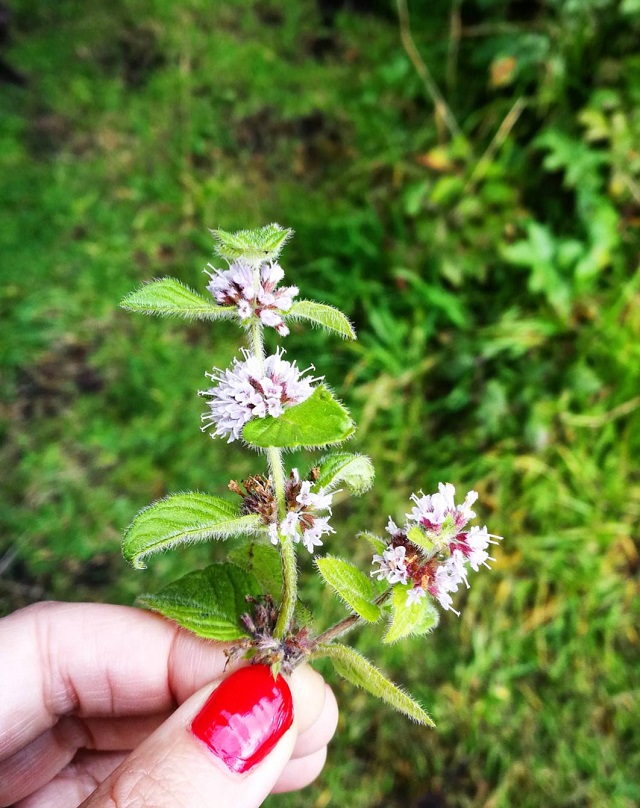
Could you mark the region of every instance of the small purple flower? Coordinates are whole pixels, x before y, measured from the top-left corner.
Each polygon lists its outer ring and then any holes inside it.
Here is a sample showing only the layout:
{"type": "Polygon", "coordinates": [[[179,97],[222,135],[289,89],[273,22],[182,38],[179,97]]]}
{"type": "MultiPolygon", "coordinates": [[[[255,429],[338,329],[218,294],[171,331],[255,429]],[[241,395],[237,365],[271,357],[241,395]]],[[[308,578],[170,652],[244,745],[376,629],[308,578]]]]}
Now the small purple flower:
{"type": "Polygon", "coordinates": [[[373,563],[378,564],[379,568],[371,572],[370,575],[380,581],[385,579],[391,584],[399,583],[406,584],[408,577],[408,572],[405,559],[406,553],[406,549],[405,546],[389,547],[380,554],[373,555],[373,563]]]}
{"type": "Polygon", "coordinates": [[[438,492],[430,495],[412,494],[414,506],[407,515],[404,527],[400,529],[390,517],[386,529],[390,537],[388,545],[381,555],[374,555],[373,562],[379,566],[370,574],[380,580],[386,580],[391,584],[413,584],[407,595],[407,604],[418,603],[429,593],[444,609],[460,614],[452,607],[453,601],[451,594],[457,591],[462,582],[469,588],[468,577],[469,568],[476,572],[481,565],[488,567],[487,561],[493,560],[487,551],[490,544],[496,544],[501,537],[488,533],[487,527],[465,526],[476,515],[471,508],[478,496],[475,491],[469,491],[462,504],[455,504],[455,489],[453,485],[439,483],[438,492]]]}
{"type": "Polygon", "coordinates": [[[286,336],[289,332],[281,314],[289,311],[299,290],[294,286],[276,288],[284,276],[284,272],[278,263],[264,263],[254,271],[249,263],[242,259],[238,259],[231,264],[228,270],[220,270],[209,265],[214,272],[205,271],[212,278],[207,288],[220,305],[236,305],[239,318],[245,322],[252,316],[258,317],[263,324],[274,328],[282,336],[286,336]]]}
{"type": "Polygon", "coordinates": [[[288,509],[286,516],[279,524],[273,522],[269,527],[269,538],[274,545],[279,543],[278,533],[296,543],[301,543],[312,554],[315,548],[323,545],[321,536],[336,532],[329,523],[332,499],[334,492],[328,493],[325,489],[321,488],[316,492],[311,491],[312,484],[310,480],[301,481],[298,470],[293,468],[285,487],[285,497],[288,509]],[[321,511],[327,511],[329,515],[323,516],[317,514],[321,511]]]}
{"type": "Polygon", "coordinates": [[[454,501],[455,487],[449,483],[445,484],[439,483],[438,492],[431,495],[419,495],[413,494],[411,498],[416,505],[406,516],[407,520],[429,530],[437,531],[439,527],[443,525],[448,516],[451,517],[454,526],[458,532],[466,525],[469,520],[475,518],[475,513],[470,509],[478,496],[477,492],[473,491],[468,492],[463,503],[457,506],[454,501]]]}
{"type": "Polygon", "coordinates": [[[283,350],[265,358],[262,368],[259,359],[243,350],[244,362],[234,358],[231,368],[205,374],[218,384],[200,393],[209,399],[210,412],[202,415],[201,419],[205,424],[203,432],[215,427],[211,437],[228,436],[228,442],[240,439],[245,423],[254,418],[278,417],[288,408],[305,400],[313,393],[312,383],[319,380],[302,376],[308,371],[300,371],[295,362],[288,362],[282,358],[283,350]]]}

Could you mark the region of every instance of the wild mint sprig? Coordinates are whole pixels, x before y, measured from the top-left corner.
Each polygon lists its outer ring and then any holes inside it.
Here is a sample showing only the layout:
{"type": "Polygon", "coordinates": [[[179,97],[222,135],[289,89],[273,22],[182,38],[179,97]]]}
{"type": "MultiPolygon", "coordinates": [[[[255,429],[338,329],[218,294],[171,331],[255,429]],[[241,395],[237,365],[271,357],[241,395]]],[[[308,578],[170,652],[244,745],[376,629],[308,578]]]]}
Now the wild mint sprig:
{"type": "Polygon", "coordinates": [[[455,589],[490,559],[487,549],[497,539],[483,527],[468,527],[476,494],[470,491],[462,504],[456,506],[454,486],[440,484],[438,493],[414,495],[402,529],[389,519],[386,540],[365,529],[358,537],[373,547],[372,569],[364,573],[351,560],[333,554],[344,543],[332,521],[333,494],[342,489],[358,497],[369,489],[375,473],[368,457],[334,449],[305,471],[285,467],[285,450],[336,447],[355,433],[351,415],[312,366],[301,371],[281,346],[272,354],[265,353],[264,328],[273,328],[278,336],[287,338],[291,321],[307,321],[343,338],[355,339],[353,328],[342,312],[324,304],[298,299],[298,287],[281,285],[285,275],[278,256],[292,232],[275,225],[233,233],[212,230],[216,253],[228,268],[208,264],[208,298],[170,278],[153,281],[127,296],[121,306],[142,313],[193,319],[236,321],[246,340],[230,367],[206,373],[212,385],[201,393],[208,405],[201,428],[213,437],[242,442],[267,462],[247,479],[228,483],[235,500],[197,492],[170,496],[142,510],[124,533],[123,555],[139,569],[149,556],[181,544],[212,539],[229,543],[228,560],[185,575],[154,595],[143,595],[138,601],[200,636],[234,643],[227,653],[289,671],[302,661],[328,656],[338,673],[422,724],[433,724],[424,709],[358,653],[336,641],[358,626],[386,621],[385,644],[413,634],[425,635],[438,624],[440,607],[451,611],[455,589]],[[297,555],[301,550],[313,554],[328,541],[331,553],[315,559],[316,571],[347,607],[348,616],[319,634],[314,634],[310,612],[298,599],[297,555]]]}

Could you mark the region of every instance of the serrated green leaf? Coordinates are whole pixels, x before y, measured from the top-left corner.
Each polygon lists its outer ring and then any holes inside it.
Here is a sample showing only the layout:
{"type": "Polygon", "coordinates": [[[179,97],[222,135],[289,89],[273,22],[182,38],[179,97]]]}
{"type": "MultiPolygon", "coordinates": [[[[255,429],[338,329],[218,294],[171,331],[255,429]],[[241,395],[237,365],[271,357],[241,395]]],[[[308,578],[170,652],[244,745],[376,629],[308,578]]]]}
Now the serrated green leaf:
{"type": "Polygon", "coordinates": [[[120,306],[130,311],[161,316],[175,316],[190,320],[195,319],[215,320],[235,317],[237,313],[236,306],[220,306],[208,300],[173,278],[165,278],[160,280],[150,282],[128,295],[121,301],[120,306]]]}
{"type": "Polygon", "coordinates": [[[328,305],[306,300],[298,300],[292,304],[291,308],[284,315],[285,319],[300,320],[307,320],[337,334],[343,338],[353,340],[357,338],[354,328],[346,316],[339,310],[328,305]]]}
{"type": "Polygon", "coordinates": [[[372,602],[375,596],[374,587],[370,577],[368,577],[352,564],[344,560],[330,556],[326,556],[315,560],[318,570],[325,581],[336,593],[345,602],[362,618],[372,623],[380,619],[382,613],[380,607],[372,602]]]}
{"type": "Polygon", "coordinates": [[[284,245],[294,232],[290,229],[284,229],[280,225],[273,223],[257,229],[237,231],[233,233],[220,229],[210,231],[215,241],[217,254],[228,260],[243,258],[249,262],[274,260],[280,253],[284,245]]]}
{"type": "MultiPolygon", "coordinates": [[[[243,569],[255,575],[261,585],[263,594],[271,594],[278,602],[283,589],[283,579],[282,562],[279,550],[271,544],[260,543],[255,541],[245,543],[231,549],[229,553],[229,559],[243,569]]],[[[301,626],[307,626],[313,624],[313,616],[311,611],[299,598],[296,603],[295,612],[297,624],[301,626]]]]}
{"type": "Polygon", "coordinates": [[[156,594],[144,594],[136,600],[143,607],[159,613],[200,637],[221,641],[229,641],[248,636],[248,632],[239,620],[240,616],[248,611],[246,595],[257,597],[260,593],[260,586],[254,575],[231,563],[216,563],[202,570],[192,572],[165,587],[156,594]]]}
{"type": "Polygon", "coordinates": [[[436,726],[431,718],[416,700],[392,682],[365,658],[351,648],[340,644],[330,644],[321,646],[313,655],[314,658],[329,657],[337,673],[356,686],[362,688],[420,724],[432,727],[436,726]]]}
{"type": "Polygon", "coordinates": [[[408,592],[412,589],[412,585],[400,585],[393,586],[392,603],[392,616],[390,626],[383,640],[385,644],[393,643],[409,635],[425,635],[439,625],[439,611],[427,596],[414,604],[407,604],[408,592]]]}
{"type": "Polygon", "coordinates": [[[337,401],[326,387],[320,385],[314,391],[311,396],[301,403],[289,408],[279,418],[267,417],[253,419],[246,424],[243,430],[243,438],[248,444],[261,448],[277,447],[281,448],[314,447],[343,442],[353,434],[355,427],[347,410],[337,401]]]}
{"type": "Polygon", "coordinates": [[[168,549],[178,544],[195,542],[213,538],[225,538],[231,535],[255,533],[263,525],[258,514],[242,515],[236,506],[220,498],[198,493],[187,493],[170,496],[147,507],[138,514],[125,532],[123,540],[123,555],[135,568],[144,569],[142,559],[149,555],[168,549]]]}
{"type": "Polygon", "coordinates": [[[363,539],[368,542],[376,554],[382,554],[387,548],[388,542],[381,538],[367,531],[363,531],[357,534],[356,538],[363,539]]]}
{"type": "Polygon", "coordinates": [[[283,586],[283,579],[282,562],[279,550],[273,545],[251,541],[232,548],[228,554],[231,561],[255,576],[261,585],[264,594],[269,594],[279,597],[283,586]]]}
{"type": "Polygon", "coordinates": [[[331,490],[341,483],[345,484],[351,493],[355,495],[361,495],[371,487],[375,474],[373,464],[367,456],[349,453],[336,453],[321,459],[318,465],[319,469],[319,476],[316,482],[316,487],[331,490]]]}

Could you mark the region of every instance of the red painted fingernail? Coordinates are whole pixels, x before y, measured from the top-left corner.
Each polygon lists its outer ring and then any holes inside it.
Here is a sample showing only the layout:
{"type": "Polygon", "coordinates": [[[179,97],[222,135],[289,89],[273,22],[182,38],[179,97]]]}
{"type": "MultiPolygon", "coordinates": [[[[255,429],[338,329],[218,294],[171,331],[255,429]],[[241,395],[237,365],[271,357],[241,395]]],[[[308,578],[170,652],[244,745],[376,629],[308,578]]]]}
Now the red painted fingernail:
{"type": "Polygon", "coordinates": [[[241,773],[247,772],[264,759],[291,725],[293,720],[293,703],[289,686],[281,675],[274,679],[269,666],[254,665],[237,670],[219,685],[191,724],[191,732],[234,772],[241,773]]]}

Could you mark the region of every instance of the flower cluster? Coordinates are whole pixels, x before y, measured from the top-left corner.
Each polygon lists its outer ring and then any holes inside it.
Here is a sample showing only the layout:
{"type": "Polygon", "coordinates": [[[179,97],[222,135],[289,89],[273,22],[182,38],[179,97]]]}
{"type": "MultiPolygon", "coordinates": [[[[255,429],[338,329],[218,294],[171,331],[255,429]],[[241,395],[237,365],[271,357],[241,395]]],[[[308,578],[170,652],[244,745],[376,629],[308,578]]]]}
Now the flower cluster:
{"type": "Polygon", "coordinates": [[[254,418],[279,417],[287,407],[303,402],[313,393],[313,385],[318,379],[303,376],[310,368],[300,372],[295,362],[290,362],[282,358],[284,352],[280,349],[263,361],[243,350],[244,361],[234,359],[231,368],[222,371],[217,369],[206,375],[218,384],[199,394],[209,398],[210,412],[202,414],[201,419],[204,423],[202,430],[207,431],[216,426],[211,437],[228,436],[228,442],[240,439],[245,423],[254,418]]]}
{"type": "Polygon", "coordinates": [[[279,523],[273,522],[269,527],[269,533],[271,541],[276,546],[279,542],[279,533],[297,543],[301,542],[310,553],[314,553],[314,548],[322,545],[321,536],[336,532],[329,524],[329,519],[333,494],[321,488],[316,492],[311,491],[313,480],[301,480],[297,469],[293,469],[285,485],[285,498],[287,513],[283,520],[279,523]],[[329,515],[319,516],[317,511],[327,511],[329,515]]]}
{"type": "Polygon", "coordinates": [[[414,506],[406,516],[405,526],[401,529],[390,519],[386,528],[392,539],[383,553],[373,555],[373,562],[378,567],[370,574],[380,580],[386,580],[391,584],[413,584],[406,597],[409,604],[419,602],[428,594],[438,600],[442,607],[453,611],[451,593],[455,592],[463,581],[468,588],[468,568],[478,572],[480,565],[488,566],[487,561],[492,560],[487,551],[489,544],[495,544],[500,537],[488,533],[486,527],[465,527],[476,516],[471,508],[477,497],[476,491],[469,492],[461,505],[454,503],[455,488],[450,484],[440,484],[438,492],[431,495],[411,495],[414,506]]]}
{"type": "Polygon", "coordinates": [[[281,313],[289,311],[299,290],[295,285],[278,289],[277,285],[284,276],[284,272],[278,263],[265,263],[254,270],[248,262],[241,259],[233,262],[227,270],[219,270],[209,264],[213,272],[205,271],[212,278],[207,288],[220,305],[236,305],[239,318],[244,321],[256,315],[264,325],[273,327],[282,336],[286,336],[289,332],[281,313]]]}

